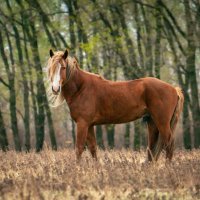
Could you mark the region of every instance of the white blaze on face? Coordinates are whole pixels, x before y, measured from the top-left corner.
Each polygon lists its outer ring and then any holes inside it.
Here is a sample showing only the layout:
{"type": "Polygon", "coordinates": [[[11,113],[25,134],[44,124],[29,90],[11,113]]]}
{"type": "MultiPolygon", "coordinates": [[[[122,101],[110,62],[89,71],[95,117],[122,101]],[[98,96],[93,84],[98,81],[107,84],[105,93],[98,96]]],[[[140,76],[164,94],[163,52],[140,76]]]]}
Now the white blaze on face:
{"type": "Polygon", "coordinates": [[[55,73],[53,77],[53,81],[52,86],[54,91],[57,92],[58,92],[60,84],[60,74],[61,64],[59,63],[56,69],[55,73]]]}

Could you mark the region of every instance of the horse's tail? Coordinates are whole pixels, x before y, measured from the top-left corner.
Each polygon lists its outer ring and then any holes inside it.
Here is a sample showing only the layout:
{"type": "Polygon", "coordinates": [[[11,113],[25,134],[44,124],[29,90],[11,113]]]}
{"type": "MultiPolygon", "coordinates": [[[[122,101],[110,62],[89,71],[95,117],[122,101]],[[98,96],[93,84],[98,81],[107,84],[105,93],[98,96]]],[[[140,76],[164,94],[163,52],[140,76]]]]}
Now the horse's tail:
{"type": "Polygon", "coordinates": [[[177,94],[178,98],[176,107],[175,109],[170,123],[172,134],[170,138],[169,145],[168,143],[167,149],[168,147],[168,152],[172,155],[173,155],[174,145],[174,133],[178,120],[180,117],[180,115],[183,109],[184,100],[184,96],[182,91],[181,88],[177,87],[175,87],[177,94]]]}
{"type": "MultiPolygon", "coordinates": [[[[178,120],[183,109],[184,97],[183,93],[180,87],[175,87],[177,94],[178,98],[176,106],[173,114],[171,120],[170,125],[172,133],[172,134],[169,141],[168,146],[169,151],[173,152],[174,144],[174,134],[173,134],[177,124],[178,120]]],[[[161,138],[161,136],[159,133],[157,144],[155,150],[155,160],[157,160],[164,146],[163,142],[161,138]]]]}
{"type": "Polygon", "coordinates": [[[178,99],[177,104],[175,109],[170,123],[172,132],[174,132],[175,129],[179,118],[182,111],[183,110],[184,96],[182,91],[181,88],[177,87],[175,87],[177,93],[178,99]]]}

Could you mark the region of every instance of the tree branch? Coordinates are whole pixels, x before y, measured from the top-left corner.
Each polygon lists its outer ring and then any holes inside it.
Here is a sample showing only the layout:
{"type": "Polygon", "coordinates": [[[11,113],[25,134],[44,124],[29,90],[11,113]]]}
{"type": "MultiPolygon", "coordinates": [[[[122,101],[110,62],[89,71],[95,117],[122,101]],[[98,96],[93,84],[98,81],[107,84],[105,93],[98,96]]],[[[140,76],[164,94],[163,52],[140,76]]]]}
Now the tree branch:
{"type": "Polygon", "coordinates": [[[168,15],[177,29],[180,34],[185,38],[186,38],[186,34],[185,33],[178,24],[175,18],[172,13],[168,8],[162,1],[162,0],[160,2],[160,4],[166,11],[168,15]]]}
{"type": "Polygon", "coordinates": [[[7,83],[0,77],[0,82],[4,84],[3,85],[10,89],[10,85],[7,83]]]}

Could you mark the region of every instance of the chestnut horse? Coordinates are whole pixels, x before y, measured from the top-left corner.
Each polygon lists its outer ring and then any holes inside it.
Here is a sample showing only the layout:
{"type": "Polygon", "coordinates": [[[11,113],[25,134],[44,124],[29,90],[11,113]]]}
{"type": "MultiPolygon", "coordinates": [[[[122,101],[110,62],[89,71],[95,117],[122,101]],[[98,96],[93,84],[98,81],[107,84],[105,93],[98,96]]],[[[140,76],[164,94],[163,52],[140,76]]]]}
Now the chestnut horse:
{"type": "Polygon", "coordinates": [[[183,107],[184,98],[181,89],[177,87],[176,88],[167,83],[155,78],[149,77],[128,81],[113,81],[107,80],[98,75],[81,70],[79,67],[77,59],[69,56],[67,49],[65,52],[59,51],[54,53],[50,49],[50,57],[48,61],[48,74],[54,95],[62,95],[66,101],[69,107],[71,116],[77,125],[76,142],[76,155],[78,160],[80,158],[86,142],[93,157],[97,159],[96,150],[96,141],[94,129],[94,125],[105,124],[116,124],[129,122],[148,115],[147,125],[148,123],[148,161],[157,160],[163,148],[166,150],[166,158],[171,160],[173,155],[174,141],[174,131],[183,107]]]}

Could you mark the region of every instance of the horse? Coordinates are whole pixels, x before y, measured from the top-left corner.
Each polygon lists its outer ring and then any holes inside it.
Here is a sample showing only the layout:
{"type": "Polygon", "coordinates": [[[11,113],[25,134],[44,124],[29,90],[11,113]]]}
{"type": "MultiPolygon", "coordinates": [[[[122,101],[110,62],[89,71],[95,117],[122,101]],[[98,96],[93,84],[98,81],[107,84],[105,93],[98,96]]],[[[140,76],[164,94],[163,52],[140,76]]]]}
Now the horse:
{"type": "Polygon", "coordinates": [[[175,87],[161,80],[152,77],[148,77],[127,81],[113,81],[104,79],[102,76],[82,70],[79,65],[77,58],[68,55],[68,50],[54,52],[50,49],[50,57],[48,61],[48,72],[49,82],[51,86],[52,93],[57,96],[62,96],[62,99],[67,102],[70,112],[71,117],[76,123],[77,128],[76,137],[76,157],[79,161],[84,150],[85,144],[87,144],[93,158],[97,159],[97,147],[94,128],[95,125],[108,124],[113,124],[126,123],[144,117],[146,118],[148,130],[148,136],[147,159],[150,161],[157,161],[162,150],[166,150],[166,159],[171,160],[173,156],[174,144],[174,131],[183,108],[184,98],[182,91],[179,87],[175,87]]]}

